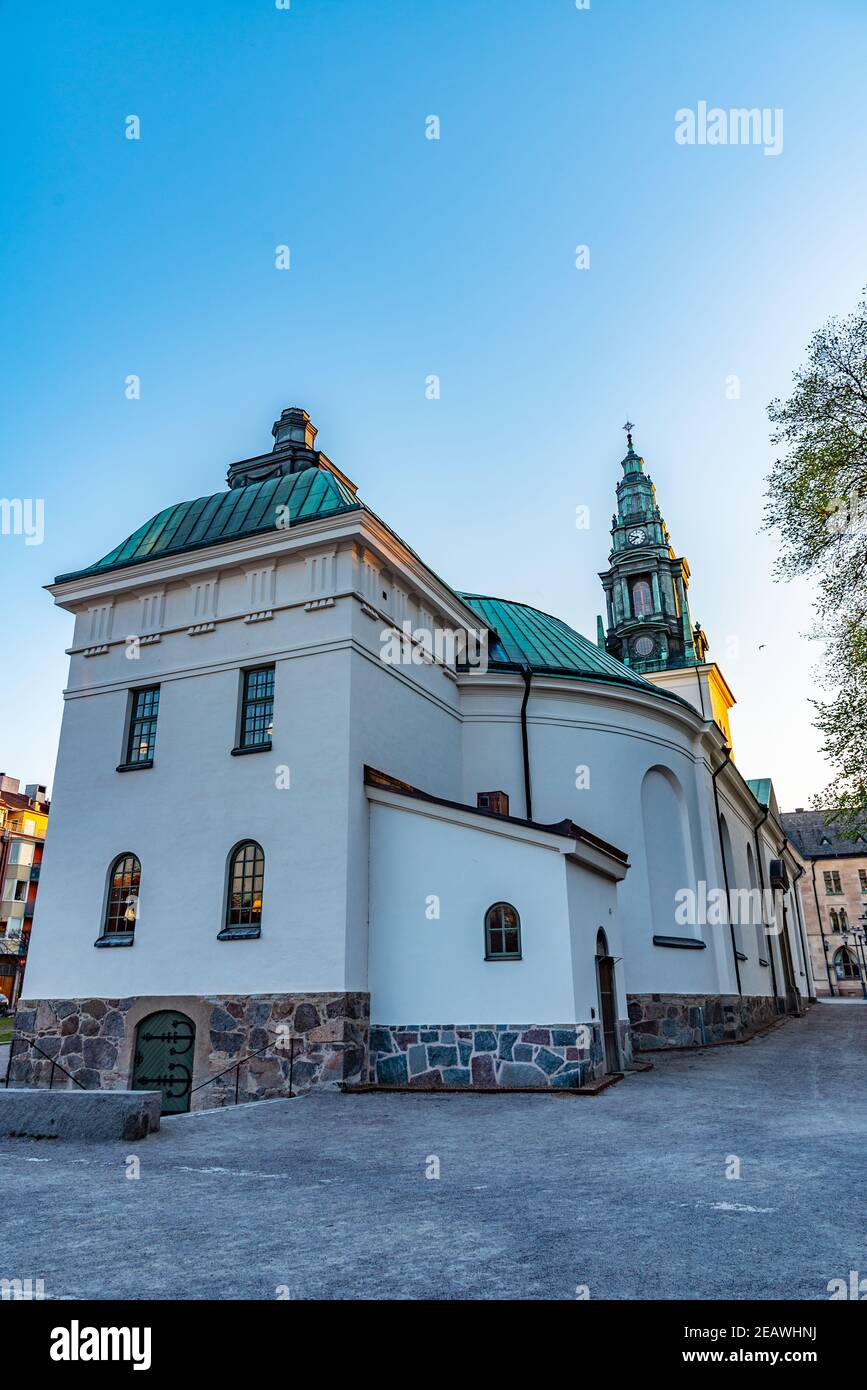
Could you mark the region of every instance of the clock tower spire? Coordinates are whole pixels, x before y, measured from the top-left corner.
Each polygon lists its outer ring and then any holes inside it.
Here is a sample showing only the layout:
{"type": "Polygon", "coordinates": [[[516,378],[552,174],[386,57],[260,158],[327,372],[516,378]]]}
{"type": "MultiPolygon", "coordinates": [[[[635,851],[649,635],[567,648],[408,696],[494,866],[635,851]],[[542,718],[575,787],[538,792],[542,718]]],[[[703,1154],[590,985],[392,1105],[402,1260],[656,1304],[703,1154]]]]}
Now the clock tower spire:
{"type": "Polygon", "coordinates": [[[617,509],[612,519],[609,569],[600,575],[606,596],[607,616],[606,649],[642,674],[703,665],[708,643],[699,625],[691,622],[688,599],[690,571],[686,558],[676,557],[664,519],[657,503],[655,486],[633,444],[634,424],[629,420],[623,427],[627,435],[627,452],[621,463],[623,475],[617,485],[617,509]]]}

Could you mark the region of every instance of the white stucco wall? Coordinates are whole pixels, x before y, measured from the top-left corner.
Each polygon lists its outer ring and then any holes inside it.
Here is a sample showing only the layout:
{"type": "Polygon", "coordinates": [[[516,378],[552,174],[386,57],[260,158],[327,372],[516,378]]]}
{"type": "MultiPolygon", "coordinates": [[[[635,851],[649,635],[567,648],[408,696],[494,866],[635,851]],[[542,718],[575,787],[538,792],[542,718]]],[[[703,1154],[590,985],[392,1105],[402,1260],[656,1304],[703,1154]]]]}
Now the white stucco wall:
{"type": "Polygon", "coordinates": [[[598,1006],[594,959],[596,932],[602,923],[616,940],[616,883],[566,859],[562,849],[480,821],[478,829],[451,822],[447,814],[422,803],[398,807],[371,804],[370,951],[371,1019],[380,1024],[587,1023],[598,1006]],[[523,958],[519,961],[485,961],[484,922],[486,909],[498,901],[510,902],[521,917],[523,958]],[[427,917],[431,897],[439,898],[439,918],[427,917]]]}
{"type": "MultiPolygon", "coordinates": [[[[670,926],[665,930],[666,902],[651,902],[651,876],[641,792],[649,771],[660,768],[678,790],[679,815],[668,823],[653,826],[654,883],[695,888],[698,878],[713,886],[723,885],[718,843],[715,839],[711,784],[698,742],[702,725],[689,710],[681,711],[660,696],[631,696],[621,688],[595,686],[585,682],[534,679],[527,711],[534,820],[553,823],[567,817],[629,853],[631,870],[619,891],[626,989],[630,992],[731,993],[735,988],[730,948],[719,927],[684,927],[674,922],[675,901],[670,901],[670,926]],[[706,942],[705,950],[680,950],[653,946],[653,934],[697,936],[706,942]],[[682,883],[685,864],[691,880],[682,883]]],[[[460,682],[464,723],[464,800],[474,800],[476,791],[502,788],[510,793],[512,813],[525,814],[519,713],[524,683],[510,677],[467,678],[460,682]]]]}
{"type": "Polygon", "coordinates": [[[380,660],[381,632],[389,619],[431,620],[435,605],[421,586],[413,599],[408,581],[351,538],[326,543],[320,532],[306,547],[296,533],[255,539],[221,564],[211,549],[172,560],[168,577],[119,573],[94,583],[102,591],[79,602],[39,907],[26,978],[27,997],[367,989],[367,806],[362,782],[365,761],[422,786],[455,795],[460,776],[460,728],[457,686],[438,666],[389,667],[380,660]],[[266,854],[261,938],[221,942],[228,854],[241,839],[257,839],[266,854]],[[123,851],[135,852],[143,866],[138,920],[132,947],[97,948],[110,864],[123,851]],[[243,668],[273,662],[276,668],[273,749],[233,758],[243,668]],[[130,688],[160,685],[159,719],[153,768],[120,773],[130,688]],[[140,645],[131,660],[126,635],[148,632],[150,619],[161,640],[140,645]],[[270,604],[272,616],[261,622],[245,620],[270,604]]]}

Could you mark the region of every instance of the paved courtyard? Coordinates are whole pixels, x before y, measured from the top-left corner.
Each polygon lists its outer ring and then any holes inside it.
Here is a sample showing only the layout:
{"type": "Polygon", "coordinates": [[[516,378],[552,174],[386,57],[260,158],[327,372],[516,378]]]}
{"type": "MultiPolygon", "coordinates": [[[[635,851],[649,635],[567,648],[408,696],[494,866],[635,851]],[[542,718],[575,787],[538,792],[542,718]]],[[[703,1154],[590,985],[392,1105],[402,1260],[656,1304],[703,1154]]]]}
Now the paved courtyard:
{"type": "Polygon", "coordinates": [[[276,1298],[296,1298],[573,1299],[582,1284],[593,1298],[827,1298],[828,1279],[867,1269],[867,1228],[859,1215],[867,1174],[866,1009],[859,1004],[825,1004],[747,1044],[654,1058],[655,1071],[631,1076],[598,1097],[374,1094],[312,1096],[166,1120],[160,1133],[139,1145],[0,1142],[5,1237],[0,1255],[0,1277],[43,1278],[47,1298],[276,1298]],[[140,1177],[126,1177],[129,1155],[140,1158],[140,1177]],[[740,1161],[741,1179],[726,1178],[731,1155],[740,1161]]]}

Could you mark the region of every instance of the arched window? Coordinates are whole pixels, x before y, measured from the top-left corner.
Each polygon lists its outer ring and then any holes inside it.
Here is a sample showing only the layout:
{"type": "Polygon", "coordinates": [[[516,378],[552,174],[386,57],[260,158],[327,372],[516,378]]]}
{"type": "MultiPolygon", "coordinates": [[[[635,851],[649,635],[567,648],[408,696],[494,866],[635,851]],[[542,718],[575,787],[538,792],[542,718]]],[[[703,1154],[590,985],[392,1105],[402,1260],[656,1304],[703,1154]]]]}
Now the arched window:
{"type": "Polygon", "coordinates": [[[837,911],[833,909],[829,913],[830,919],[830,924],[831,932],[834,933],[838,932],[839,928],[837,911]]]}
{"type": "Polygon", "coordinates": [[[232,852],[229,862],[226,916],[224,930],[219,934],[222,939],[260,935],[263,897],[264,871],[264,853],[259,843],[248,841],[240,844],[232,852]]]}
{"type": "Polygon", "coordinates": [[[845,946],[839,949],[835,954],[833,963],[836,975],[839,980],[860,978],[860,971],[856,961],[845,946]]]}
{"type": "Polygon", "coordinates": [[[102,941],[108,940],[113,944],[120,944],[125,940],[131,943],[137,918],[141,875],[141,864],[136,856],[128,852],[117,856],[110,868],[102,941]]]}
{"type": "Polygon", "coordinates": [[[677,895],[696,883],[688,818],[683,790],[676,776],[667,767],[655,766],[648,770],[642,782],[641,799],[644,847],[648,888],[646,902],[653,933],[663,937],[691,935],[700,939],[701,934],[694,913],[685,920],[678,907],[682,899],[677,895]]]}
{"type": "Polygon", "coordinates": [[[485,917],[485,959],[490,960],[521,959],[521,932],[519,915],[516,909],[508,903],[499,902],[492,905],[487,911],[485,917]]]}
{"type": "Polygon", "coordinates": [[[631,587],[631,596],[633,613],[635,617],[648,616],[653,613],[653,598],[650,584],[645,580],[636,580],[631,587]]]}

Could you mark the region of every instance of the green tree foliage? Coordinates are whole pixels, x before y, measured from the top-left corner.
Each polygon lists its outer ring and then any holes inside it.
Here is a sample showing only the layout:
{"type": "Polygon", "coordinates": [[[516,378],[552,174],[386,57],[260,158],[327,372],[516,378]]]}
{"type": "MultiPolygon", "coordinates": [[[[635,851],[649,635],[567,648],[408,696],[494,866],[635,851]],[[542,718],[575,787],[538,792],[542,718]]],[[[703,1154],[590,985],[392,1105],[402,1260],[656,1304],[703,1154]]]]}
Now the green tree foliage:
{"type": "Polygon", "coordinates": [[[786,451],[776,461],[768,479],[766,529],[778,530],[783,544],[777,567],[779,577],[810,576],[817,581],[818,634],[826,643],[826,658],[819,678],[829,698],[815,701],[816,723],[824,739],[823,748],[834,768],[835,780],[816,802],[836,809],[841,827],[851,829],[867,820],[867,301],[862,300],[853,313],[842,319],[832,319],[811,337],[805,364],[795,373],[792,393],[787,401],[774,400],[768,408],[775,443],[786,451]]]}

